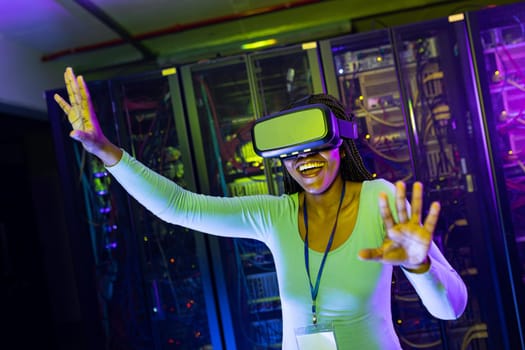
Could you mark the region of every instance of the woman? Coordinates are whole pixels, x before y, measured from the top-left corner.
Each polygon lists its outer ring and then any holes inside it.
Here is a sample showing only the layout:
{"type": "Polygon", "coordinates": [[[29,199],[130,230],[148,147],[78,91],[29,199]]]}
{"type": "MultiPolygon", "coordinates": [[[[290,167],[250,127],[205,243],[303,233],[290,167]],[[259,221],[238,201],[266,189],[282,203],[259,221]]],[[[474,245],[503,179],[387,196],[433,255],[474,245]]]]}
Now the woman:
{"type": "MultiPolygon", "coordinates": [[[[414,183],[411,206],[407,203],[404,184],[400,181],[394,185],[384,180],[373,180],[363,165],[353,141],[345,140],[340,146],[284,159],[287,194],[280,196],[265,195],[227,198],[201,195],[190,192],[145,167],[107,139],[99,127],[84,80],[69,68],[64,73],[70,103],[55,94],[55,99],[67,115],[73,127],[70,137],[82,143],[86,150],[101,159],[109,171],[133,197],[153,213],[165,221],[207,233],[231,237],[258,239],[265,243],[273,254],[279,285],[283,322],[283,349],[389,349],[401,349],[392,323],[390,299],[392,268],[396,265],[402,268],[430,313],[441,319],[456,319],[463,313],[467,300],[466,288],[462,280],[446,260],[432,240],[440,208],[439,203],[433,203],[422,225],[422,184],[414,183]]],[[[326,95],[315,95],[303,100],[302,104],[323,103],[339,118],[347,118],[341,103],[326,95]]]]}

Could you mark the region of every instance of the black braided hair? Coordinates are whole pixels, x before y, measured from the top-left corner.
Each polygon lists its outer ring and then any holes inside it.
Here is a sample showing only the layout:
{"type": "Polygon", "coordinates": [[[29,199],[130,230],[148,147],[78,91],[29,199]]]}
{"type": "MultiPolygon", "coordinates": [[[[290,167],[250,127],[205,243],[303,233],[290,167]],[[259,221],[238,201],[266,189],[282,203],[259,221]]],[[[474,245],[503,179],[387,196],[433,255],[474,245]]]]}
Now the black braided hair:
{"type": "MultiPolygon", "coordinates": [[[[341,147],[345,155],[341,160],[340,171],[342,178],[349,181],[360,182],[373,179],[372,175],[366,168],[354,140],[350,139],[344,139],[341,147]]],[[[320,103],[329,107],[336,117],[345,120],[352,120],[353,116],[347,113],[343,105],[339,100],[332,96],[327,94],[313,94],[302,98],[292,103],[283,109],[284,110],[310,104],[316,104],[320,103]]],[[[302,187],[290,176],[283,164],[283,173],[284,189],[285,193],[289,194],[303,191],[302,187]]]]}

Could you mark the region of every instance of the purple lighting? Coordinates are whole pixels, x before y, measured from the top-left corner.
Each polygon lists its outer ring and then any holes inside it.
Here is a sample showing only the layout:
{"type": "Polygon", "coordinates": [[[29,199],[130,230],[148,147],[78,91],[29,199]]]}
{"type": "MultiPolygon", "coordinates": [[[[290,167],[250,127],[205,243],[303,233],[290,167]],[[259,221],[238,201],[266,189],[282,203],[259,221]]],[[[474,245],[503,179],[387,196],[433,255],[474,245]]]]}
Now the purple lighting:
{"type": "Polygon", "coordinates": [[[117,242],[112,242],[108,244],[106,244],[105,248],[110,250],[113,249],[117,248],[117,242]]]}

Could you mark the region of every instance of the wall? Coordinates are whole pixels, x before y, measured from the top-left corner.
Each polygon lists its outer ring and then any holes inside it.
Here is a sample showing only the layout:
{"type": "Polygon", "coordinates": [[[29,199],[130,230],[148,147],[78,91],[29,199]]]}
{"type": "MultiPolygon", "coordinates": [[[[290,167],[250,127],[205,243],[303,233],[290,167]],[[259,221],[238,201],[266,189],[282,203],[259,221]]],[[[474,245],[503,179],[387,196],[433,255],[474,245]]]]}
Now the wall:
{"type": "Polygon", "coordinates": [[[24,47],[0,37],[0,104],[0,108],[6,109],[11,106],[23,109],[27,117],[39,119],[43,118],[46,111],[46,104],[43,92],[48,89],[59,87],[63,85],[62,74],[65,64],[61,62],[43,63],[40,60],[41,53],[24,47]]]}

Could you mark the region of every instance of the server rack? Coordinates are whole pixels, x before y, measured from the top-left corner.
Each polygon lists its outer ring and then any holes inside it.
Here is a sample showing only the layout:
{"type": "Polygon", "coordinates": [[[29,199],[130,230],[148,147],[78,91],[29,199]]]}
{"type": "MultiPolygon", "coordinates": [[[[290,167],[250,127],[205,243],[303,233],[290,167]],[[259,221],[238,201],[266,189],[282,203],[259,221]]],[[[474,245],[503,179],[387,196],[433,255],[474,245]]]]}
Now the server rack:
{"type": "Polygon", "coordinates": [[[486,141],[483,161],[488,171],[487,178],[490,182],[491,190],[486,193],[492,205],[489,209],[496,229],[489,234],[495,255],[495,286],[501,294],[504,302],[498,305],[502,314],[502,327],[507,327],[509,335],[506,344],[511,348],[525,349],[525,233],[524,229],[525,217],[525,193],[523,188],[525,132],[523,114],[525,95],[525,77],[522,70],[525,54],[525,3],[519,2],[515,4],[468,13],[467,20],[471,52],[476,70],[473,79],[476,84],[472,87],[478,94],[477,101],[482,115],[480,128],[485,132],[486,141]]]}
{"type": "MultiPolygon", "coordinates": [[[[90,176],[93,172],[86,164],[86,158],[82,150],[67,136],[70,130],[67,118],[53,99],[53,94],[58,93],[65,97],[68,93],[63,89],[46,91],[47,108],[52,130],[57,159],[58,171],[61,182],[66,219],[64,230],[69,234],[68,241],[64,244],[70,251],[75,281],[76,294],[70,298],[79,300],[80,312],[77,316],[87,334],[92,335],[86,338],[88,342],[83,345],[85,349],[103,349],[112,345],[112,338],[109,334],[112,328],[108,308],[108,303],[114,294],[112,289],[115,281],[111,269],[114,265],[114,256],[109,254],[102,256],[95,250],[101,245],[101,237],[105,234],[95,231],[92,222],[108,222],[114,218],[115,211],[111,216],[104,215],[98,216],[97,209],[104,207],[104,197],[96,197],[95,190],[85,191],[94,187],[94,177],[90,176]]],[[[99,115],[104,119],[112,119],[112,111],[110,102],[102,96],[109,96],[109,85],[105,82],[95,82],[90,85],[92,97],[97,101],[94,105],[99,115]]],[[[116,134],[113,128],[105,128],[108,136],[112,137],[116,134]]],[[[120,309],[115,309],[114,314],[120,314],[120,309]]],[[[142,311],[135,311],[142,314],[142,311]]]]}
{"type": "MultiPolygon", "coordinates": [[[[65,183],[78,181],[64,195],[73,201],[82,199],[86,202],[83,208],[71,207],[68,216],[74,218],[78,229],[70,230],[91,241],[82,247],[76,247],[74,254],[85,255],[87,251],[93,258],[84,261],[83,269],[94,269],[97,273],[93,283],[97,288],[90,297],[99,299],[92,311],[99,310],[99,321],[104,331],[103,344],[92,348],[104,349],[192,349],[223,348],[222,334],[218,319],[205,242],[201,234],[161,221],[127,195],[119,185],[114,183],[100,161],[83,151],[79,144],[66,141],[70,126],[52,98],[55,91],[49,91],[48,96],[49,115],[53,124],[60,164],[64,171],[62,178],[65,183]]],[[[177,73],[175,68],[88,84],[92,98],[102,128],[109,139],[129,152],[142,163],[186,188],[196,190],[193,166],[177,73]]],[[[64,90],[57,91],[66,97],[64,90]]]]}
{"type": "MultiPolygon", "coordinates": [[[[205,193],[230,196],[258,194],[281,194],[282,190],[280,163],[276,160],[263,160],[254,153],[251,141],[251,126],[257,118],[277,111],[298,98],[311,93],[323,91],[317,45],[313,43],[197,63],[181,67],[181,73],[193,147],[196,155],[196,167],[200,176],[200,190],[205,193]]],[[[279,294],[273,259],[267,247],[262,242],[246,239],[232,239],[209,237],[212,251],[222,322],[233,327],[225,329],[228,349],[260,349],[279,348],[282,336],[282,326],[279,294]]]]}
{"type": "MultiPolygon", "coordinates": [[[[498,261],[489,232],[496,225],[481,213],[494,211],[491,202],[486,200],[486,194],[494,184],[486,182],[488,169],[482,160],[484,131],[476,125],[482,118],[472,90],[472,62],[464,14],[448,18],[361,34],[329,39],[320,43],[328,92],[338,96],[347,103],[360,122],[361,139],[358,144],[367,164],[373,172],[390,180],[405,179],[409,184],[416,180],[423,181],[425,188],[425,203],[438,199],[442,205],[440,221],[433,239],[465,281],[469,292],[469,301],[466,312],[459,320],[445,322],[434,319],[424,310],[413,290],[402,274],[395,270],[395,282],[393,286],[393,315],[397,330],[404,348],[463,349],[472,346],[481,349],[491,349],[503,344],[517,344],[518,332],[510,331],[505,319],[515,313],[502,313],[507,297],[499,292],[508,288],[509,271],[502,271],[503,277],[497,277],[493,270],[498,261]],[[497,285],[492,291],[480,286],[497,285]]],[[[519,329],[519,323],[514,319],[510,328],[519,329]]],[[[496,235],[505,235],[499,230],[496,235]]]]}

